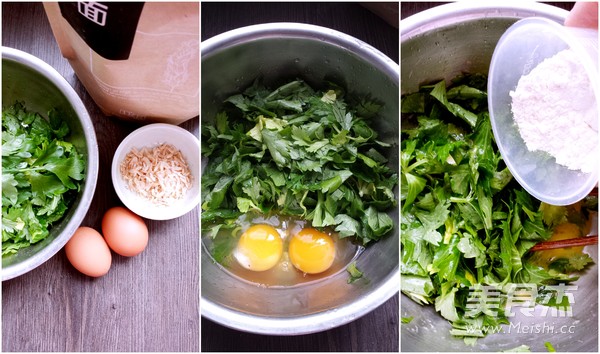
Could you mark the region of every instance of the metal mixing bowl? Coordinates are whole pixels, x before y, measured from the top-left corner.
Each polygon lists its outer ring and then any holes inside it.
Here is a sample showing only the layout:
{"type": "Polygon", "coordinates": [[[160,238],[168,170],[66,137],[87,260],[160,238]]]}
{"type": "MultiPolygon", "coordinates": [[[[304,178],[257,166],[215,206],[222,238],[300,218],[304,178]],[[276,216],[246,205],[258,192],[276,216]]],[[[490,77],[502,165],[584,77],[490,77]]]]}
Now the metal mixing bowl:
{"type": "MultiPolygon", "coordinates": [[[[273,23],[240,28],[214,37],[201,43],[201,89],[202,93],[201,110],[202,124],[211,123],[226,98],[245,89],[258,77],[262,77],[265,84],[271,88],[300,77],[318,90],[327,81],[335,82],[348,90],[349,94],[359,96],[370,95],[384,102],[381,118],[375,125],[383,140],[398,146],[399,128],[398,65],[377,50],[359,40],[333,30],[310,25],[290,23],[273,23]]],[[[202,255],[201,270],[201,314],[207,318],[231,328],[257,333],[281,335],[310,333],[325,330],[350,322],[374,309],[399,291],[399,235],[396,227],[392,235],[368,247],[357,260],[357,265],[368,279],[368,283],[347,284],[348,273],[344,272],[326,280],[308,285],[279,289],[259,287],[235,278],[215,263],[205,250],[202,255]]],[[[398,171],[399,152],[395,151],[388,159],[394,163],[393,168],[398,171]]],[[[389,213],[398,226],[398,212],[389,213]]]]}
{"type": "MultiPolygon", "coordinates": [[[[438,6],[401,20],[401,94],[416,92],[421,84],[443,79],[450,80],[463,73],[487,73],[495,45],[506,29],[518,19],[533,16],[541,16],[562,23],[568,11],[551,6],[532,2],[517,4],[513,3],[507,4],[498,2],[460,3],[438,6]]],[[[421,307],[405,296],[401,296],[401,316],[413,318],[412,322],[401,326],[401,351],[424,351],[428,352],[443,351],[461,352],[470,351],[503,351],[527,344],[533,351],[548,351],[543,344],[548,341],[559,351],[598,351],[598,294],[597,287],[598,267],[594,266],[575,283],[579,290],[574,292],[573,317],[556,317],[550,316],[529,318],[523,317],[511,318],[513,323],[520,323],[523,329],[517,330],[516,325],[506,328],[507,333],[493,334],[478,340],[476,346],[466,346],[462,340],[450,337],[450,324],[435,311],[433,306],[421,307]],[[524,328],[533,330],[537,324],[541,333],[525,333],[524,328]]],[[[586,251],[597,261],[597,247],[587,247],[586,251]]]]}
{"type": "Polygon", "coordinates": [[[53,108],[57,110],[66,121],[71,129],[71,133],[67,140],[74,144],[77,149],[84,154],[87,159],[86,174],[85,180],[78,197],[60,222],[53,226],[48,237],[42,241],[15,253],[2,257],[2,281],[7,280],[23,274],[35,268],[50,258],[60,250],[71,237],[84,218],[90,205],[95,190],[98,170],[98,148],[92,123],[84,105],[73,89],[63,77],[52,67],[38,58],[24,52],[12,48],[2,47],[2,106],[7,107],[18,101],[23,102],[27,110],[37,112],[44,116],[53,108]]]}

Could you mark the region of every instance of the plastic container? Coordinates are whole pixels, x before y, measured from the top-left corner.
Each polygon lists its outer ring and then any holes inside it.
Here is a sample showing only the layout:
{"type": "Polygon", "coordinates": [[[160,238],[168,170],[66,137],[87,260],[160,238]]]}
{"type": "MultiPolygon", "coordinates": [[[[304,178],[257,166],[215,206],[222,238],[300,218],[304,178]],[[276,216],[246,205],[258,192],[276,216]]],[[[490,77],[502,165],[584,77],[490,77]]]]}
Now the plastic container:
{"type": "MultiPolygon", "coordinates": [[[[514,177],[528,192],[541,201],[554,205],[568,205],[583,199],[598,184],[598,169],[588,173],[571,169],[557,163],[555,158],[545,152],[529,151],[515,123],[511,109],[512,98],[509,93],[517,87],[519,79],[528,73],[544,60],[563,50],[570,48],[576,52],[588,75],[598,103],[598,30],[562,26],[558,23],[544,18],[530,17],[518,21],[505,32],[496,45],[491,61],[488,80],[488,100],[491,122],[496,142],[504,160],[514,177]]],[[[600,159],[596,154],[589,159],[600,159]]]]}

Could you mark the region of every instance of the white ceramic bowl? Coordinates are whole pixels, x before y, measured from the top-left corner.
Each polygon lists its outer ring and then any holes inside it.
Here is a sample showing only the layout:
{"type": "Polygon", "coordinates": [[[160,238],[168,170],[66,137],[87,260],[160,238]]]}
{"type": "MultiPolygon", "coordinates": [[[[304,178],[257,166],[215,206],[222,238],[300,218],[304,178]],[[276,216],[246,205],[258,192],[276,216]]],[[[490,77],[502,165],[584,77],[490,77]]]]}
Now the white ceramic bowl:
{"type": "Polygon", "coordinates": [[[118,196],[126,207],[141,217],[154,220],[167,220],[179,217],[189,212],[200,202],[200,188],[199,157],[200,147],[198,138],[188,131],[178,126],[162,123],[156,123],[144,126],[134,131],[123,140],[116,151],[112,162],[111,173],[113,185],[118,196]],[[127,187],[127,183],[121,175],[119,170],[121,163],[129,152],[134,148],[141,149],[145,147],[152,148],[163,143],[170,144],[181,151],[193,176],[192,185],[183,198],[167,206],[158,205],[150,202],[127,187]]]}

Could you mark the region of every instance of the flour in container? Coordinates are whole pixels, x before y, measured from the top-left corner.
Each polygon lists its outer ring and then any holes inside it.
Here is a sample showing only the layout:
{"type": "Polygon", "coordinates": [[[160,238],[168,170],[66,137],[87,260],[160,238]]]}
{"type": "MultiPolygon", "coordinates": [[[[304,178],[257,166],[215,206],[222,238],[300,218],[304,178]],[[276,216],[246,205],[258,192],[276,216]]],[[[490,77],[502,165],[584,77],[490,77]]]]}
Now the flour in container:
{"type": "Polygon", "coordinates": [[[585,173],[596,171],[598,167],[598,116],[596,100],[592,86],[584,68],[574,51],[566,49],[543,61],[528,74],[521,77],[515,90],[510,92],[512,99],[512,112],[522,138],[530,151],[544,151],[554,157],[557,163],[573,170],[580,170],[585,173]]]}

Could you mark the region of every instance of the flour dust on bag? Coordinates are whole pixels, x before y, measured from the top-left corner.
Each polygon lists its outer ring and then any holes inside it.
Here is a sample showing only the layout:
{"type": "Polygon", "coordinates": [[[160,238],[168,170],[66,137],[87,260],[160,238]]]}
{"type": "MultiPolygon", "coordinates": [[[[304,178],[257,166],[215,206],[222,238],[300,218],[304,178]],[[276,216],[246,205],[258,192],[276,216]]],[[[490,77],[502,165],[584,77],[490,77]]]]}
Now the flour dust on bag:
{"type": "Polygon", "coordinates": [[[63,56],[69,61],[77,76],[96,103],[105,114],[128,120],[177,124],[199,115],[199,2],[92,2],[43,2],[44,8],[63,56]]]}

